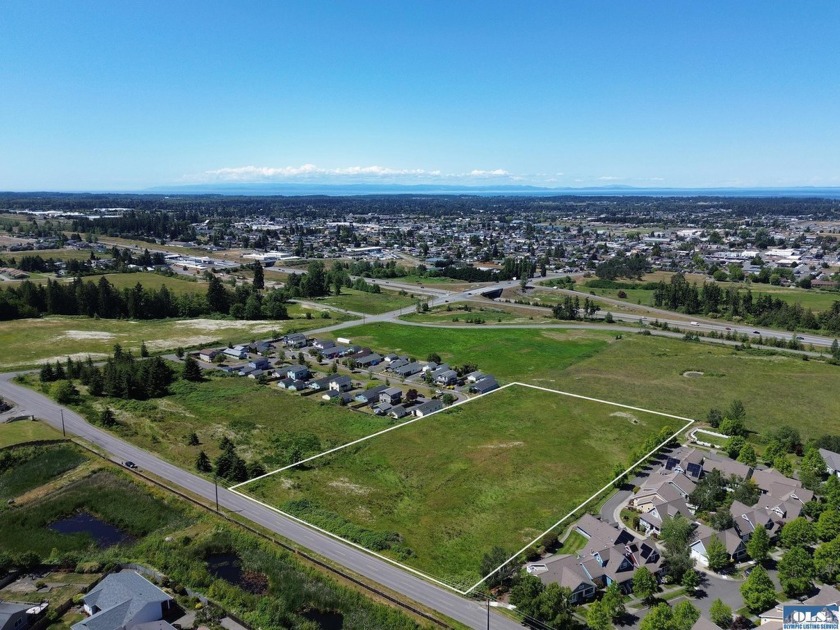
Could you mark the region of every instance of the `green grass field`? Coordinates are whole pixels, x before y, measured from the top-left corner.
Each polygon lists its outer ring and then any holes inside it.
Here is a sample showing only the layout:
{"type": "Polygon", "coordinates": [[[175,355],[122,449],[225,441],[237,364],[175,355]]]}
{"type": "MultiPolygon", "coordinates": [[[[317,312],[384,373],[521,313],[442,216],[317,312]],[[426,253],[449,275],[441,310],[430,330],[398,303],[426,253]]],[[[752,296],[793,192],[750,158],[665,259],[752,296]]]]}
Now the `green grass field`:
{"type": "Polygon", "coordinates": [[[107,403],[115,411],[122,426],[116,431],[128,441],[160,454],[167,459],[188,469],[193,469],[199,452],[203,449],[212,459],[220,453],[218,444],[225,435],[236,443],[238,453],[247,459],[258,458],[269,468],[286,464],[279,460],[283,439],[304,435],[315,436],[320,444],[313,449],[312,454],[373,433],[388,426],[388,421],[380,417],[356,412],[322,401],[315,397],[304,398],[297,394],[281,391],[276,387],[260,385],[250,378],[211,376],[202,383],[178,381],[171,388],[172,394],[164,398],[144,401],[97,400],[98,407],[107,403]],[[187,438],[194,431],[202,444],[189,447],[187,438]]]}
{"type": "MultiPolygon", "coordinates": [[[[145,289],[159,289],[164,285],[174,294],[206,293],[207,285],[204,281],[195,281],[186,277],[178,275],[171,277],[151,272],[137,272],[135,273],[118,273],[104,274],[105,278],[117,289],[132,288],[138,283],[142,284],[145,289]]],[[[83,280],[99,281],[100,276],[86,276],[83,280]]]]}
{"type": "Polygon", "coordinates": [[[5,500],[17,497],[32,489],[42,485],[59,475],[75,468],[88,460],[74,445],[55,445],[18,449],[0,455],[0,500],[5,500]]]}
{"type": "Polygon", "coordinates": [[[513,555],[611,480],[615,463],[626,464],[628,453],[667,426],[676,431],[685,423],[651,414],[627,411],[612,406],[519,386],[512,386],[469,403],[400,428],[347,449],[245,486],[243,491],[341,534],[359,535],[360,542],[370,539],[345,523],[374,532],[395,532],[401,539],[400,551],[384,551],[406,564],[464,589],[480,579],[479,568],[483,555],[498,545],[513,555]],[[309,500],[305,508],[295,501],[309,500]]]}
{"type": "Polygon", "coordinates": [[[483,324],[490,326],[497,324],[532,324],[559,323],[553,319],[549,311],[540,312],[539,310],[522,308],[515,305],[501,305],[486,306],[479,303],[470,303],[471,310],[467,311],[463,309],[464,304],[460,304],[443,307],[435,307],[424,313],[412,312],[400,318],[405,321],[414,322],[453,325],[469,325],[468,320],[480,319],[483,324]]]}
{"type": "Polygon", "coordinates": [[[336,335],[351,338],[353,343],[388,352],[403,353],[424,360],[430,353],[437,352],[445,361],[455,364],[471,363],[507,382],[518,380],[536,384],[554,383],[567,367],[585,358],[595,356],[613,340],[615,334],[586,330],[544,330],[473,328],[466,329],[411,326],[377,323],[341,330],[336,335]]]}
{"type": "Polygon", "coordinates": [[[61,439],[61,433],[57,431],[45,424],[37,421],[22,420],[12,422],[0,423],[0,449],[13,445],[34,441],[43,440],[50,440],[61,439]]]}
{"type": "Polygon", "coordinates": [[[371,314],[379,314],[403,308],[413,308],[416,303],[416,299],[409,296],[402,296],[396,293],[385,291],[381,293],[369,293],[353,289],[343,288],[341,295],[319,298],[315,301],[355,312],[371,314]]]}
{"type": "Polygon", "coordinates": [[[45,360],[61,360],[70,355],[80,359],[89,355],[96,359],[101,359],[111,352],[115,343],[138,354],[141,343],[145,342],[150,351],[173,350],[179,346],[188,347],[247,342],[252,339],[270,336],[274,332],[302,331],[346,320],[348,316],[333,312],[329,320],[320,319],[320,311],[293,304],[289,308],[289,314],[295,319],[248,321],[223,319],[115,320],[59,316],[0,322],[0,342],[4,349],[0,362],[0,369],[7,370],[31,366],[45,360]],[[313,314],[311,319],[306,319],[305,313],[313,314]]]}
{"type": "Polygon", "coordinates": [[[732,399],[741,399],[747,408],[747,428],[764,434],[784,424],[796,427],[804,437],[816,437],[825,433],[840,434],[840,399],[835,394],[840,372],[840,367],[817,361],[803,361],[801,357],[783,354],[774,355],[763,351],[742,351],[716,345],[628,334],[620,342],[607,346],[599,354],[569,367],[555,383],[557,387],[569,391],[704,420],[709,409],[713,407],[724,409],[732,399]],[[704,375],[698,378],[686,378],[683,373],[690,370],[702,371],[704,375]]]}

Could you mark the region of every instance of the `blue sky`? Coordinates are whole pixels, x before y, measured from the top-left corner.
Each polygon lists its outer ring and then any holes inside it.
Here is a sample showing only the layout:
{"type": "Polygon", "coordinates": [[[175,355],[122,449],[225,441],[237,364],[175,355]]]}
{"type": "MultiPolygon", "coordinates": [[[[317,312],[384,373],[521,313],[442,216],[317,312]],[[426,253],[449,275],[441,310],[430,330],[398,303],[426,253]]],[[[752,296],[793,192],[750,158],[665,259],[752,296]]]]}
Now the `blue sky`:
{"type": "Polygon", "coordinates": [[[150,186],[214,182],[520,184],[575,187],[609,185],[680,187],[840,185],[840,2],[545,1],[304,2],[72,1],[11,0],[0,4],[0,190],[135,190],[150,186]]]}

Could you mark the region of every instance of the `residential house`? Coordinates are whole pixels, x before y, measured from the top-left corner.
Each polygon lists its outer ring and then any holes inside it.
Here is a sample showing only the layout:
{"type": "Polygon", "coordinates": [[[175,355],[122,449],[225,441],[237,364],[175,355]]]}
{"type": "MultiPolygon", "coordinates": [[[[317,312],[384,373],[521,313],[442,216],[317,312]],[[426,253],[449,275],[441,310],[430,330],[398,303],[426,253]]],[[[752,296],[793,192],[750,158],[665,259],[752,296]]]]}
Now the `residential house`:
{"type": "Polygon", "coordinates": [[[834,604],[840,604],[840,591],[834,587],[829,585],[817,586],[819,590],[817,594],[803,601],[797,600],[791,600],[780,602],[775,606],[759,615],[761,630],[766,630],[773,627],[771,624],[779,624],[777,629],[782,630],[784,619],[783,615],[784,607],[792,605],[819,606],[824,606],[834,604]]]}
{"type": "Polygon", "coordinates": [[[658,536],[661,532],[661,527],[665,518],[672,517],[676,517],[679,513],[688,519],[693,519],[693,515],[683,498],[676,498],[668,501],[663,501],[655,499],[651,501],[650,509],[639,516],[639,523],[646,534],[653,534],[658,536]]]}
{"type": "Polygon", "coordinates": [[[295,380],[287,377],[281,379],[278,383],[278,387],[282,389],[289,389],[295,382],[295,380]]]}
{"type": "Polygon", "coordinates": [[[254,343],[250,345],[250,351],[261,356],[266,356],[273,351],[274,347],[270,342],[266,341],[260,341],[254,343]]]}
{"type": "Polygon", "coordinates": [[[259,358],[251,361],[247,364],[249,368],[261,370],[266,370],[270,368],[270,361],[266,358],[259,358]]]}
{"type": "Polygon", "coordinates": [[[406,365],[400,367],[393,370],[396,375],[402,378],[406,378],[420,372],[422,367],[418,362],[413,362],[406,365]]]}
{"type": "Polygon", "coordinates": [[[172,598],[135,571],[123,571],[107,576],[83,598],[84,610],[90,617],[73,625],[71,630],[129,630],[140,624],[161,620],[172,602],[172,598]]]}
{"type": "Polygon", "coordinates": [[[354,399],[349,394],[330,389],[326,391],[322,394],[321,398],[326,401],[330,401],[338,399],[343,404],[349,404],[354,399]]]}
{"type": "Polygon", "coordinates": [[[485,374],[479,370],[476,370],[466,375],[466,381],[470,383],[476,383],[480,381],[489,376],[485,374]]]}
{"type": "Polygon", "coordinates": [[[313,339],[310,345],[314,348],[320,350],[324,350],[328,348],[335,347],[336,343],[332,340],[328,339],[313,339]]]}
{"type": "Polygon", "coordinates": [[[697,480],[703,475],[703,461],[704,457],[703,452],[691,447],[678,447],[667,454],[662,466],[665,471],[682,473],[691,479],[697,480]]]}
{"type": "Polygon", "coordinates": [[[302,333],[292,333],[283,337],[283,343],[288,347],[294,348],[298,349],[306,346],[308,342],[306,335],[302,333]]]}
{"type": "Polygon", "coordinates": [[[246,376],[251,379],[258,379],[264,375],[267,377],[272,373],[267,370],[255,369],[246,374],[246,376]]]}
{"type": "Polygon", "coordinates": [[[743,540],[735,528],[731,528],[721,531],[715,531],[703,525],[700,525],[696,534],[697,539],[690,544],[690,555],[699,563],[704,566],[708,566],[707,548],[712,538],[718,538],[723,544],[732,562],[739,562],[744,559],[747,554],[746,548],[743,540]]]}
{"type": "Polygon", "coordinates": [[[32,603],[27,604],[0,601],[0,630],[25,630],[29,627],[30,616],[27,611],[34,607],[32,603]]]}
{"type": "Polygon", "coordinates": [[[199,351],[198,356],[199,360],[210,363],[219,355],[221,351],[216,349],[203,349],[199,351]]]}
{"type": "Polygon", "coordinates": [[[308,382],[307,386],[310,389],[317,391],[325,390],[329,389],[329,385],[332,377],[322,377],[324,378],[314,379],[308,382]]]}
{"type": "Polygon", "coordinates": [[[814,493],[802,486],[800,481],[786,477],[772,469],[770,470],[755,470],[751,479],[759,488],[762,493],[755,507],[765,509],[774,513],[776,517],[784,522],[792,520],[799,516],[805,503],[813,499],[814,493]]]}
{"type": "Polygon", "coordinates": [[[458,380],[458,374],[453,370],[445,370],[439,373],[435,377],[435,382],[439,385],[445,386],[454,385],[458,380]]]}
{"type": "Polygon", "coordinates": [[[382,356],[377,353],[372,353],[355,360],[356,367],[363,369],[369,368],[379,364],[382,360],[382,356]]]}
{"type": "Polygon", "coordinates": [[[413,414],[417,417],[423,417],[444,409],[441,400],[434,400],[429,400],[419,405],[413,409],[413,414]]]}
{"type": "Polygon", "coordinates": [[[586,538],[588,542],[577,555],[556,556],[526,565],[528,572],[538,577],[546,584],[557,582],[573,590],[573,598],[578,602],[593,596],[596,588],[616,583],[622,591],[629,592],[632,587],[632,576],[637,569],[643,566],[658,576],[661,572],[661,557],[655,546],[647,541],[640,541],[628,530],[610,525],[587,513],[576,523],[574,531],[586,538]]]}
{"type": "Polygon", "coordinates": [[[223,354],[228,357],[239,360],[244,359],[248,357],[248,351],[246,346],[242,345],[237,345],[231,348],[226,348],[223,350],[223,354]]]}
{"type": "Polygon", "coordinates": [[[422,369],[422,373],[433,372],[436,370],[440,367],[436,362],[430,361],[425,364],[422,369]]]}
{"type": "Polygon", "coordinates": [[[341,356],[345,349],[345,346],[334,346],[329,348],[325,349],[321,352],[322,356],[326,359],[335,359],[341,356]]]}
{"type": "Polygon", "coordinates": [[[393,405],[401,403],[403,391],[395,387],[388,387],[379,393],[379,401],[382,403],[393,405]]]}
{"type": "Polygon", "coordinates": [[[329,384],[328,386],[329,390],[339,392],[345,392],[352,389],[352,380],[349,376],[343,375],[338,376],[334,376],[329,379],[329,384]]]}
{"type": "Polygon", "coordinates": [[[831,475],[836,475],[840,478],[840,454],[828,450],[820,447],[819,452],[826,465],[828,473],[831,475]]]}
{"type": "Polygon", "coordinates": [[[385,385],[379,385],[361,392],[360,392],[354,396],[354,400],[357,402],[371,405],[378,402],[380,393],[389,387],[385,385]]]}
{"type": "Polygon", "coordinates": [[[493,376],[488,376],[476,382],[470,387],[470,391],[479,394],[485,394],[499,388],[499,384],[493,376]]]}
{"type": "Polygon", "coordinates": [[[399,358],[395,353],[388,353],[390,354],[386,354],[383,358],[384,362],[385,362],[389,364],[399,358]]]}
{"type": "Polygon", "coordinates": [[[734,520],[734,525],[739,534],[744,541],[748,540],[756,528],[762,527],[766,529],[772,540],[784,524],[783,520],[775,513],[765,508],[751,507],[744,504],[737,500],[732,503],[729,511],[734,520]]]}
{"type": "Polygon", "coordinates": [[[410,414],[408,411],[403,405],[396,405],[391,408],[389,414],[388,414],[391,418],[396,419],[400,419],[410,414]]]}
{"type": "Polygon", "coordinates": [[[308,389],[308,385],[306,381],[298,379],[296,379],[286,388],[290,391],[294,391],[298,392],[308,389]]]}
{"type": "Polygon", "coordinates": [[[707,454],[703,460],[703,472],[708,473],[714,470],[718,470],[725,479],[735,476],[741,479],[748,479],[752,472],[752,468],[740,462],[738,462],[727,457],[718,456],[714,454],[707,454]]]}
{"type": "Polygon", "coordinates": [[[310,374],[309,370],[306,366],[298,365],[292,365],[284,368],[287,378],[295,379],[296,380],[300,380],[308,378],[310,374]]]}
{"type": "Polygon", "coordinates": [[[649,512],[656,503],[665,503],[679,499],[687,500],[697,485],[682,472],[667,472],[659,471],[648,476],[644,481],[639,491],[630,498],[629,505],[641,512],[649,512]]]}
{"type": "Polygon", "coordinates": [[[398,369],[402,367],[410,364],[412,362],[408,358],[403,357],[396,359],[389,362],[387,370],[394,372],[398,369]]]}
{"type": "Polygon", "coordinates": [[[720,630],[720,628],[706,617],[700,616],[691,628],[691,630],[720,630]]]}

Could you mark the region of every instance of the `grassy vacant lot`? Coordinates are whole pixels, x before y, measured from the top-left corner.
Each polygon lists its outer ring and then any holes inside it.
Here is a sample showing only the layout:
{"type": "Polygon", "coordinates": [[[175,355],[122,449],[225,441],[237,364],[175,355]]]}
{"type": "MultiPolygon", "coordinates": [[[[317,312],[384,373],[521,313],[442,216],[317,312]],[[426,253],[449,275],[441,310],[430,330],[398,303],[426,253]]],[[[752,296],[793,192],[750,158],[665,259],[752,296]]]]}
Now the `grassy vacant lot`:
{"type": "Polygon", "coordinates": [[[469,329],[411,326],[378,323],[340,330],[338,335],[351,338],[354,343],[389,352],[403,353],[423,360],[433,351],[452,364],[472,363],[506,381],[520,380],[535,384],[554,383],[568,366],[592,356],[603,350],[613,338],[613,334],[587,330],[539,330],[488,328],[469,329]]]}
{"type": "Polygon", "coordinates": [[[301,331],[342,321],[348,318],[339,313],[333,313],[330,320],[321,319],[319,311],[291,304],[288,313],[294,319],[249,321],[223,319],[118,320],[96,319],[84,317],[50,317],[2,322],[0,329],[0,344],[4,348],[0,362],[0,369],[5,370],[33,365],[44,360],[60,360],[69,355],[81,358],[91,355],[94,359],[101,358],[110,353],[116,342],[137,353],[143,340],[152,352],[176,348],[246,342],[252,339],[269,336],[274,331],[287,332],[293,330],[301,331]],[[307,312],[313,315],[311,319],[304,318],[307,312]]]}
{"type": "Polygon", "coordinates": [[[19,421],[4,423],[0,424],[0,449],[17,444],[39,440],[48,440],[61,439],[61,433],[53,429],[49,426],[40,422],[27,420],[17,420],[19,421]]]}
{"type": "Polygon", "coordinates": [[[97,406],[107,404],[114,409],[122,426],[117,431],[123,437],[188,469],[193,469],[198,454],[202,449],[212,458],[220,453],[218,445],[224,435],[233,440],[239,454],[247,459],[260,458],[269,468],[285,464],[277,459],[285,441],[293,436],[312,435],[321,443],[312,450],[316,453],[386,428],[387,420],[368,414],[364,414],[321,401],[315,397],[304,398],[296,394],[282,391],[275,387],[258,385],[253,379],[235,377],[211,376],[201,384],[178,380],[171,388],[173,393],[165,398],[146,401],[97,400],[97,406]],[[202,444],[189,447],[187,438],[194,431],[202,444]]]}
{"type": "Polygon", "coordinates": [[[491,326],[495,324],[520,324],[559,323],[551,317],[550,311],[533,309],[515,305],[490,305],[485,302],[472,302],[468,303],[460,303],[443,307],[435,307],[424,313],[412,312],[401,317],[404,321],[453,325],[468,325],[478,319],[484,324],[491,326]]]}
{"type": "Polygon", "coordinates": [[[478,580],[481,558],[496,545],[514,554],[611,480],[613,465],[627,462],[628,453],[668,425],[675,431],[685,423],[642,412],[628,413],[620,408],[514,385],[462,406],[400,428],[340,452],[246,486],[244,490],[320,526],[365,540],[365,535],[346,525],[345,521],[372,532],[394,532],[400,536],[404,551],[397,556],[404,563],[466,589],[478,580]],[[302,498],[310,502],[301,509],[302,498]]]}
{"type": "Polygon", "coordinates": [[[378,314],[396,310],[402,308],[414,307],[417,300],[407,295],[402,296],[397,293],[385,291],[377,294],[365,292],[353,289],[343,288],[340,296],[321,297],[316,301],[355,312],[371,314],[378,314]]]}
{"type": "MultiPolygon", "coordinates": [[[[164,285],[174,294],[206,293],[207,285],[204,281],[196,281],[187,277],[178,275],[170,277],[161,274],[149,272],[139,272],[135,273],[119,273],[103,274],[106,279],[117,289],[132,288],[138,283],[142,284],[145,289],[159,289],[164,285]]],[[[100,276],[86,276],[83,280],[99,281],[100,276]]]]}
{"type": "Polygon", "coordinates": [[[48,482],[53,478],[75,468],[88,459],[74,446],[67,443],[53,446],[29,447],[0,453],[0,500],[12,499],[48,482]]]}
{"type": "Polygon", "coordinates": [[[775,355],[760,350],[738,351],[733,348],[632,334],[627,334],[620,342],[610,345],[597,355],[569,367],[556,382],[556,386],[567,391],[645,407],[669,413],[703,419],[710,407],[725,408],[733,398],[742,400],[747,408],[747,427],[762,434],[785,424],[796,427],[806,437],[839,432],[840,400],[836,395],[836,385],[840,376],[840,368],[817,361],[803,361],[801,357],[781,354],[775,355]],[[688,370],[702,371],[704,376],[693,378],[682,376],[688,370]]]}

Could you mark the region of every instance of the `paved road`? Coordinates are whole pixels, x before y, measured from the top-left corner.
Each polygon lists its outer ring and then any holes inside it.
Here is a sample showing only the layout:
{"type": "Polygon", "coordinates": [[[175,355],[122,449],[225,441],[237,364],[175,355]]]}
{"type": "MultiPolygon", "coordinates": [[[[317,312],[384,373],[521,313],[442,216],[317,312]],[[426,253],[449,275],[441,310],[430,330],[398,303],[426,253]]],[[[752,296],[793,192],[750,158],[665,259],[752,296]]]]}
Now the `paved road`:
{"type": "MultiPolygon", "coordinates": [[[[406,597],[470,627],[487,628],[487,611],[482,604],[467,599],[415,576],[408,572],[280,515],[273,511],[227,490],[219,488],[219,502],[221,506],[318,554],[406,597]]],[[[214,483],[164,461],[156,456],[88,423],[81,416],[66,408],[62,408],[67,433],[78,436],[99,447],[118,462],[133,461],[142,469],[150,472],[172,484],[212,502],[215,495],[214,483]]],[[[0,395],[16,403],[20,412],[34,415],[61,430],[61,406],[36,392],[12,382],[13,374],[0,374],[0,395]]],[[[522,626],[493,611],[490,628],[513,630],[522,626]]]]}

